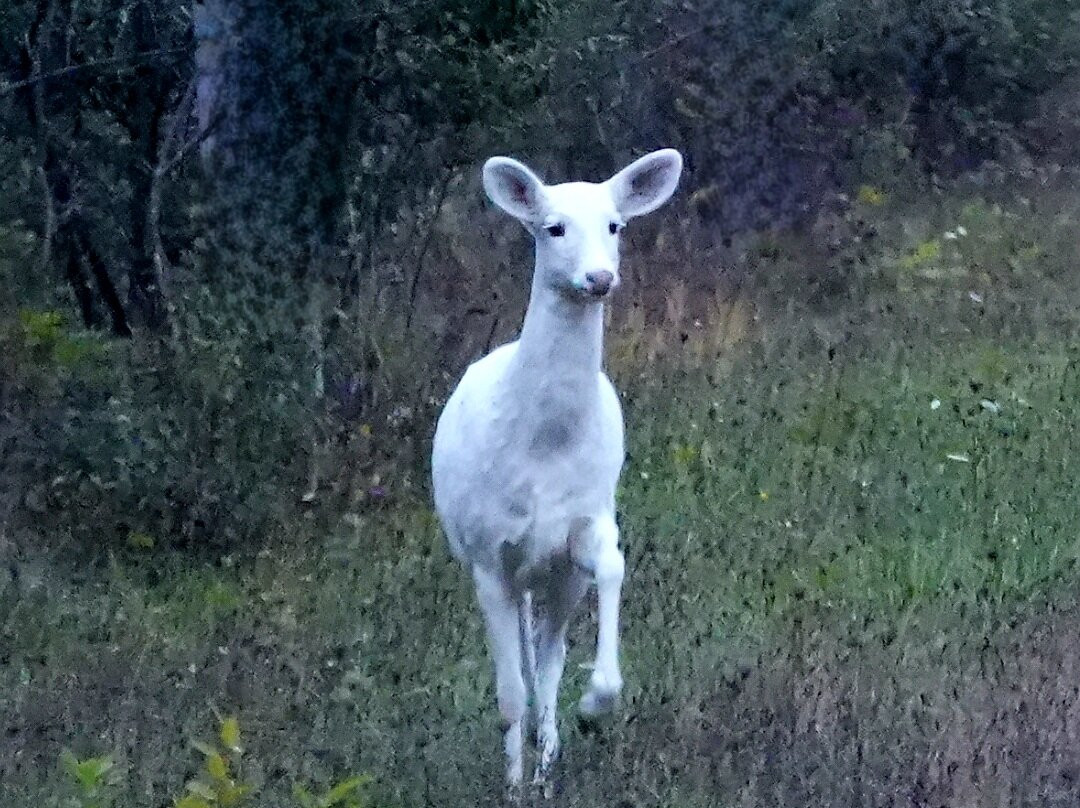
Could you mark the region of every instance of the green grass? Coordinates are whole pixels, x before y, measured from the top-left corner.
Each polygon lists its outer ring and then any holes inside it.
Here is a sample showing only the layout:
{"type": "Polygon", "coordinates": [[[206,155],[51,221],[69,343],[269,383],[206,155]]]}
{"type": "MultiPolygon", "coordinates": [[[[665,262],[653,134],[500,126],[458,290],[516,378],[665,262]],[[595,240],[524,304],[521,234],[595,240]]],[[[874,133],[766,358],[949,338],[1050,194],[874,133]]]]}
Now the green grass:
{"type": "MultiPolygon", "coordinates": [[[[623,639],[624,703],[620,716],[598,727],[574,722],[572,707],[585,681],[595,623],[584,615],[575,624],[563,695],[564,756],[553,805],[694,806],[1076,804],[1080,746],[1066,724],[1077,715],[1075,580],[1080,518],[1075,482],[1080,461],[1080,321],[1067,241],[1052,217],[1008,218],[985,203],[962,200],[905,228],[887,203],[874,210],[885,238],[839,300],[817,309],[790,292],[801,253],[781,244],[758,269],[759,330],[715,364],[672,362],[660,377],[623,378],[630,453],[619,504],[628,569],[623,639]],[[940,222],[967,221],[968,243],[921,250],[940,222]],[[919,274],[936,261],[950,271],[919,274]]],[[[302,521],[255,553],[211,559],[137,545],[76,565],[43,549],[0,594],[0,783],[3,804],[57,804],[64,792],[60,752],[111,756],[117,806],[169,805],[203,763],[190,742],[214,733],[216,711],[239,716],[245,739],[244,781],[256,786],[252,805],[289,805],[297,781],[322,794],[351,773],[370,772],[379,801],[398,806],[488,804],[499,791],[501,765],[493,687],[479,616],[466,578],[450,560],[427,502],[407,497],[370,511],[344,514],[326,535],[302,521]]]]}

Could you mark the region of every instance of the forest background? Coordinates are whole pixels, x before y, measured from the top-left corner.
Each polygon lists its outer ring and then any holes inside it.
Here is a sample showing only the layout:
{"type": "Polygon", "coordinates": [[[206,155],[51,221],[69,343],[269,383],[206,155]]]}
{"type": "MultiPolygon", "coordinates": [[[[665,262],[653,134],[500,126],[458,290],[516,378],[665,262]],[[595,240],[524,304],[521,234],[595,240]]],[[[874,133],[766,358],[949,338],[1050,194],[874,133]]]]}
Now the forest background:
{"type": "Polygon", "coordinates": [[[628,552],[628,711],[612,727],[571,732],[563,804],[858,805],[1074,804],[1080,789],[1075,600],[1078,354],[1077,171],[1080,148],[1080,6],[1076,2],[903,0],[393,2],[389,0],[9,0],[0,11],[0,693],[0,790],[19,803],[165,805],[211,752],[191,752],[190,739],[232,713],[246,730],[244,760],[222,732],[224,774],[187,794],[222,803],[224,783],[253,786],[243,799],[286,805],[296,782],[326,789],[354,770],[374,774],[371,799],[401,805],[469,803],[497,786],[495,714],[477,614],[441,543],[427,496],[427,458],[437,410],[467,363],[517,332],[532,263],[526,236],[482,197],[478,166],[493,153],[524,159],[547,180],[603,179],[641,152],[678,147],[688,166],[674,203],[626,233],[626,281],[609,313],[608,366],[624,394],[632,443],[621,505],[628,552]]]}

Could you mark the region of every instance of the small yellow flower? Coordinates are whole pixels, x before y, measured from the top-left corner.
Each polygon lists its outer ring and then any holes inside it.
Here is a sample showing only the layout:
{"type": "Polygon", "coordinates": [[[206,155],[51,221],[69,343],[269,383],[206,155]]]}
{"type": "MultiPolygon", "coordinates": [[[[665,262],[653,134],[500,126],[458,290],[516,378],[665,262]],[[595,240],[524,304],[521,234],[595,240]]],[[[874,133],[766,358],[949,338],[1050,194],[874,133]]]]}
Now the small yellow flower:
{"type": "Polygon", "coordinates": [[[154,537],[146,533],[135,531],[130,531],[127,538],[129,546],[139,549],[153,549],[155,545],[155,541],[154,537]]]}
{"type": "Polygon", "coordinates": [[[364,423],[360,428],[360,432],[361,436],[366,437],[371,437],[372,433],[372,428],[370,424],[364,423]]]}
{"type": "Polygon", "coordinates": [[[885,193],[881,190],[873,186],[867,185],[863,185],[858,189],[857,198],[859,202],[875,207],[883,205],[886,199],[885,193]]]}
{"type": "Polygon", "coordinates": [[[695,447],[688,445],[680,445],[673,448],[673,457],[676,462],[681,465],[687,465],[694,461],[698,455],[698,451],[695,447]]]}
{"type": "Polygon", "coordinates": [[[764,490],[759,490],[758,495],[759,499],[763,502],[767,502],[770,496],[768,491],[764,490]]]}
{"type": "Polygon", "coordinates": [[[901,263],[904,268],[911,269],[929,262],[938,257],[941,252],[941,243],[935,239],[921,242],[914,251],[902,259],[901,263]]]}

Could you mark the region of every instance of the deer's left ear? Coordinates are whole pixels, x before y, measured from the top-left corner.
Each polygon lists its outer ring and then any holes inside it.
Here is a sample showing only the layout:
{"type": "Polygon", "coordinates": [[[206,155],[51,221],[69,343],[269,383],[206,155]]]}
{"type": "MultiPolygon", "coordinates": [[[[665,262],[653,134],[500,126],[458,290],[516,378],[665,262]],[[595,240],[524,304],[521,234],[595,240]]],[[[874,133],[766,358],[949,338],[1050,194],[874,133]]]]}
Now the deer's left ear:
{"type": "Polygon", "coordinates": [[[609,179],[605,184],[609,189],[618,211],[626,219],[651,212],[665,203],[675,191],[682,171],[683,161],[679,152],[674,149],[662,149],[641,157],[609,179]]]}

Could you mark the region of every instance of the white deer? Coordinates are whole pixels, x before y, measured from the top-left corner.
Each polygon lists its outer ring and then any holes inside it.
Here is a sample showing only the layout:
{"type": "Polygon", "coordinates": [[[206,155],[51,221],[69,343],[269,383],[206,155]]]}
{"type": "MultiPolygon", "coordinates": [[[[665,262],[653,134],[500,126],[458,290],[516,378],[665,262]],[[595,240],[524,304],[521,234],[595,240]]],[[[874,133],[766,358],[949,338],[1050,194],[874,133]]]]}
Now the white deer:
{"type": "Polygon", "coordinates": [[[484,188],[493,202],[523,224],[534,237],[536,259],[530,300],[518,341],[499,347],[469,367],[441,413],[435,433],[432,462],[435,505],[453,554],[472,573],[494,660],[498,706],[503,720],[507,786],[515,793],[523,778],[522,739],[530,690],[535,710],[538,752],[534,783],[545,783],[559,749],[555,702],[565,662],[567,623],[593,581],[598,589],[598,637],[595,664],[579,709],[588,716],[612,710],[622,686],[618,657],[618,623],[624,563],[615,516],[615,489],[624,459],[622,412],[617,393],[602,369],[603,302],[619,284],[619,234],[628,219],[656,210],[673,194],[682,170],[682,158],[676,150],[665,149],[643,156],[602,184],[578,182],[546,186],[525,165],[506,157],[489,158],[483,169],[484,188]],[[538,631],[533,635],[532,594],[539,607],[538,631]]]}

